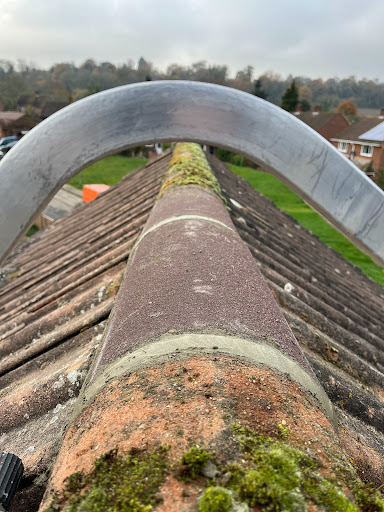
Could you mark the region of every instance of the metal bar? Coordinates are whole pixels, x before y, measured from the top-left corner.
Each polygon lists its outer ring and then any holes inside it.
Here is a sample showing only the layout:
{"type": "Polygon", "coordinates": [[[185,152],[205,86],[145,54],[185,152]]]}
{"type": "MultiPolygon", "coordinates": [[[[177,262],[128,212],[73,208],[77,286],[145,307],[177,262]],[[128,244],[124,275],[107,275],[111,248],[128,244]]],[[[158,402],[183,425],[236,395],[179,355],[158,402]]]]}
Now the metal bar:
{"type": "Polygon", "coordinates": [[[293,116],[270,103],[240,91],[211,84],[177,81],[159,81],[129,85],[102,92],[79,101],[58,112],[37,126],[27,135],[5,156],[0,165],[0,259],[5,257],[36,216],[48,203],[61,186],[82,169],[101,158],[127,148],[152,142],[187,141],[203,143],[221,147],[240,153],[262,166],[290,187],[380,265],[384,265],[384,192],[318,134],[293,116]]]}

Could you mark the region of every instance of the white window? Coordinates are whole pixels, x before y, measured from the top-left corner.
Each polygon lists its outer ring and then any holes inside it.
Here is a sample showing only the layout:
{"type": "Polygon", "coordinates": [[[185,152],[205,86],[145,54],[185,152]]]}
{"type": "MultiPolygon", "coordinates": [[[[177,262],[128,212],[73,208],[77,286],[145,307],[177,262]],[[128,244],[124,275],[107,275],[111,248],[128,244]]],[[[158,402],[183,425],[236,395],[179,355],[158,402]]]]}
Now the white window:
{"type": "Polygon", "coordinates": [[[362,145],[361,148],[360,155],[363,156],[371,157],[373,153],[373,146],[369,145],[362,145]]]}
{"type": "Polygon", "coordinates": [[[347,142],[339,142],[338,144],[338,148],[340,152],[346,153],[347,151],[348,146],[347,142]]]}

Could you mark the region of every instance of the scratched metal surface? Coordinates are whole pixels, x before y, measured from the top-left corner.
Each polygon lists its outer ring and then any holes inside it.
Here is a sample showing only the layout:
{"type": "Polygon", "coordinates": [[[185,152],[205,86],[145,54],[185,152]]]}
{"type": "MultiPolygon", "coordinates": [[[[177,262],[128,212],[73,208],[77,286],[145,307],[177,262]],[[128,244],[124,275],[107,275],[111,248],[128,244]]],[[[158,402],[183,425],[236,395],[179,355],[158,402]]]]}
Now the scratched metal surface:
{"type": "Polygon", "coordinates": [[[4,257],[26,230],[38,212],[42,210],[64,183],[83,168],[103,157],[133,146],[156,141],[194,141],[222,147],[242,154],[259,164],[287,184],[378,263],[384,266],[384,192],[379,188],[318,134],[286,112],[268,102],[237,90],[210,84],[176,81],[165,81],[129,85],[106,91],[81,100],[58,112],[40,124],[19,142],[0,164],[1,183],[0,196],[0,259],[4,257]]]}

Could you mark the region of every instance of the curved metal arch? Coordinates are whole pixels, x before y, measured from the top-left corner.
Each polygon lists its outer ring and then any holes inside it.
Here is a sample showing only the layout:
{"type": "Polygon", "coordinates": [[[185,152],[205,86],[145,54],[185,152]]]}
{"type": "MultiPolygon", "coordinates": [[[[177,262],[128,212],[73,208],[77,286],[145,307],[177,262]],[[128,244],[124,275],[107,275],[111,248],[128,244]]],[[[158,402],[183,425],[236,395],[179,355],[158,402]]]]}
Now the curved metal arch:
{"type": "Polygon", "coordinates": [[[0,259],[5,257],[33,220],[65,182],[85,167],[103,157],[134,146],[152,142],[189,141],[219,146],[241,154],[260,165],[285,183],[325,217],[380,265],[384,265],[384,192],[319,135],[295,117],[270,103],[243,92],[225,87],[195,82],[171,81],[143,83],[120,87],[99,93],[70,105],[38,125],[16,145],[0,164],[0,259]]]}

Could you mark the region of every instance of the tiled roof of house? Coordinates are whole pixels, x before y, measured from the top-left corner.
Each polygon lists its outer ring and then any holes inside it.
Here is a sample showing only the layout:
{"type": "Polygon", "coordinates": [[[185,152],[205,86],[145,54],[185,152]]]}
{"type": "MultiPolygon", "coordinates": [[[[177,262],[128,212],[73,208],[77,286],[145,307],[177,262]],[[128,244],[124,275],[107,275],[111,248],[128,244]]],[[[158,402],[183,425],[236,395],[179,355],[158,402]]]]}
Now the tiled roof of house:
{"type": "MultiPolygon", "coordinates": [[[[0,396],[3,413],[0,420],[0,450],[15,453],[23,459],[26,472],[12,510],[37,510],[46,485],[46,476],[60,447],[64,430],[69,423],[77,395],[89,368],[92,355],[98,346],[122,279],[128,257],[151,211],[171,157],[166,154],[147,164],[94,201],[78,209],[71,215],[52,224],[47,230],[14,251],[2,270],[3,286],[0,290],[0,396]]],[[[231,172],[215,158],[209,156],[209,162],[218,179],[235,227],[248,247],[314,371],[336,407],[342,444],[362,476],[380,485],[384,478],[384,350],[382,331],[384,296],[382,288],[278,209],[268,200],[231,172]]]]}
{"type": "Polygon", "coordinates": [[[361,135],[370,130],[379,124],[383,122],[383,119],[376,117],[365,117],[343,130],[334,137],[335,140],[359,141],[361,135]]]}
{"type": "Polygon", "coordinates": [[[43,119],[45,119],[56,112],[60,110],[68,105],[68,101],[48,101],[43,105],[42,109],[41,114],[40,114],[43,119]]]}
{"type": "Polygon", "coordinates": [[[5,130],[18,130],[16,131],[28,130],[34,127],[37,123],[28,115],[22,112],[8,111],[0,112],[0,126],[5,130]]]}
{"type": "Polygon", "coordinates": [[[8,281],[0,290],[0,395],[2,410],[0,422],[0,450],[16,453],[22,458],[26,469],[22,488],[26,486],[30,492],[25,499],[22,489],[16,498],[21,502],[19,510],[25,510],[26,499],[31,510],[37,510],[45,484],[43,479],[40,485],[33,485],[34,480],[48,470],[60,446],[62,434],[89,366],[92,353],[99,342],[119,286],[130,251],[145,222],[160,187],[161,180],[167,168],[168,159],[161,159],[131,175],[99,198],[79,209],[71,215],[54,223],[42,233],[38,232],[36,241],[16,250],[16,256],[8,258],[2,271],[3,282],[8,281]]]}
{"type": "Polygon", "coordinates": [[[9,126],[11,124],[16,121],[18,121],[23,118],[26,114],[21,112],[15,111],[2,111],[4,112],[0,112],[0,124],[5,127],[9,126]]]}
{"type": "Polygon", "coordinates": [[[381,122],[373,128],[372,128],[366,132],[365,132],[358,137],[361,139],[366,140],[370,140],[380,142],[384,141],[384,122],[381,122]]]}
{"type": "Polygon", "coordinates": [[[56,194],[44,210],[43,213],[52,220],[57,219],[66,215],[70,213],[76,207],[83,204],[82,197],[82,192],[71,186],[67,184],[62,187],[56,194]]]}
{"type": "Polygon", "coordinates": [[[246,241],[289,324],[319,379],[336,407],[340,423],[345,426],[340,430],[345,449],[370,478],[378,483],[384,479],[384,377],[384,341],[382,327],[384,319],[384,290],[380,285],[366,277],[360,270],[345,260],[334,250],[326,246],[289,216],[279,210],[267,199],[252,189],[250,185],[228,171],[223,164],[215,162],[215,169],[231,210],[231,217],[242,238],[246,241]]]}
{"type": "Polygon", "coordinates": [[[318,131],[322,128],[328,123],[336,116],[340,116],[342,114],[337,114],[326,112],[300,112],[297,116],[298,120],[299,119],[316,131],[318,131]]]}

